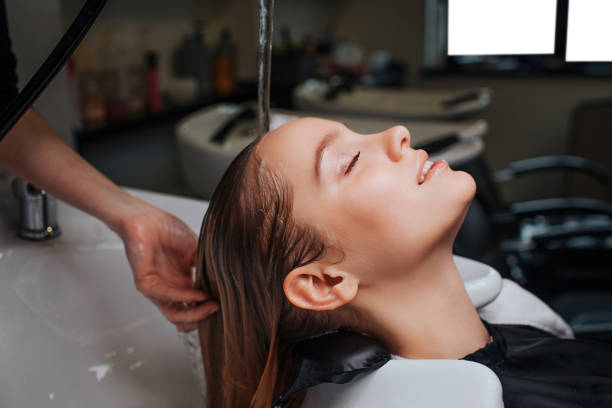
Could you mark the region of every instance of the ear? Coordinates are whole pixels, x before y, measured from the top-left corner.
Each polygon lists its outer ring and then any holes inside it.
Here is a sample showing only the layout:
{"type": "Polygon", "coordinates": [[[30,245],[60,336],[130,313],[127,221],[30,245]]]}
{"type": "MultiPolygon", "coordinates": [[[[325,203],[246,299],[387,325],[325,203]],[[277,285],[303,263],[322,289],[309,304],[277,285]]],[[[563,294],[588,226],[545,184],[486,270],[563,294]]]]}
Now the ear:
{"type": "Polygon", "coordinates": [[[286,276],[283,286],[285,295],[292,304],[302,309],[315,310],[331,310],[336,309],[350,302],[356,295],[358,291],[359,280],[354,275],[329,265],[323,265],[317,261],[294,269],[286,276]]]}

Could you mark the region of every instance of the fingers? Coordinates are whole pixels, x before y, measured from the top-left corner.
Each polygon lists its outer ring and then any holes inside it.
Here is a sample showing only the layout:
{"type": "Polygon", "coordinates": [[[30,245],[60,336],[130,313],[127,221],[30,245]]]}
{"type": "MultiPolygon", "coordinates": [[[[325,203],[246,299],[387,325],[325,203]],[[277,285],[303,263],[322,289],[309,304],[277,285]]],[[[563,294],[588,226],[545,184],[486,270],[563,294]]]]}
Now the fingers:
{"type": "Polygon", "coordinates": [[[185,308],[185,305],[181,303],[175,303],[169,304],[153,299],[152,300],[168,320],[177,326],[180,331],[192,330],[198,322],[205,319],[219,310],[219,307],[217,303],[210,301],[191,307],[185,308]]]}
{"type": "MultiPolygon", "coordinates": [[[[215,312],[219,310],[218,303],[208,300],[207,296],[199,290],[188,288],[183,289],[170,287],[166,284],[156,275],[150,275],[148,278],[137,280],[136,285],[137,289],[153,302],[167,319],[172,323],[176,325],[179,331],[190,331],[195,329],[198,322],[205,319],[215,312]]],[[[184,283],[191,285],[191,281],[184,283]]]]}
{"type": "Polygon", "coordinates": [[[198,303],[203,302],[208,300],[208,298],[202,291],[195,289],[178,289],[165,287],[163,290],[156,293],[151,293],[151,296],[155,297],[158,299],[167,303],[192,303],[196,302],[198,303]]]}
{"type": "MultiPolygon", "coordinates": [[[[207,296],[200,290],[188,288],[177,288],[171,287],[161,281],[161,280],[157,275],[153,275],[147,279],[143,279],[137,280],[135,284],[137,289],[146,296],[167,303],[183,303],[202,302],[208,300],[207,296]]],[[[185,282],[189,285],[193,284],[190,280],[185,282]]]]}

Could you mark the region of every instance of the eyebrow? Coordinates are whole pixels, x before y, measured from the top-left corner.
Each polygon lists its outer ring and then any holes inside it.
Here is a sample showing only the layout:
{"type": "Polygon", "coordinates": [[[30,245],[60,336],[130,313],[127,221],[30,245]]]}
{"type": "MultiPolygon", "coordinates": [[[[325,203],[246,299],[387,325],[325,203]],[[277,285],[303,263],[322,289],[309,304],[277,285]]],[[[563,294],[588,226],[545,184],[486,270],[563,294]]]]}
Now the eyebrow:
{"type": "Polygon", "coordinates": [[[332,141],[338,137],[339,133],[338,129],[333,129],[326,134],[318,146],[316,150],[315,159],[315,172],[317,180],[321,179],[320,178],[320,169],[324,151],[329,145],[332,141]]]}

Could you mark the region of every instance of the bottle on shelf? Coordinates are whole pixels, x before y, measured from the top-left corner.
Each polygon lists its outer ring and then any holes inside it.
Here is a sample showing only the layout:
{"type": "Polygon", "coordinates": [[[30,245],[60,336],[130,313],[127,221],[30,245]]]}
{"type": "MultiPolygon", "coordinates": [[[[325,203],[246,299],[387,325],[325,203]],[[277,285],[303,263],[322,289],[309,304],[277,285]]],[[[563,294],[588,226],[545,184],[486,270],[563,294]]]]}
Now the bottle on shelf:
{"type": "Polygon", "coordinates": [[[205,43],[203,30],[204,24],[201,20],[194,21],[194,33],[190,35],[185,36],[180,45],[174,50],[172,58],[173,74],[178,79],[192,78],[196,81],[197,87],[197,98],[203,100],[210,98],[212,93],[211,76],[210,57],[208,48],[205,43]]]}
{"type": "Polygon", "coordinates": [[[160,87],[159,69],[158,71],[159,63],[158,53],[154,51],[148,51],[145,56],[146,60],[147,74],[146,73],[147,95],[147,103],[148,111],[153,113],[158,112],[162,109],[162,99],[160,87]]]}
{"type": "Polygon", "coordinates": [[[216,94],[221,97],[229,95],[234,91],[235,85],[235,70],[236,46],[232,39],[229,29],[225,28],[221,31],[219,42],[216,47],[213,59],[212,67],[214,82],[214,89],[216,94]]]}

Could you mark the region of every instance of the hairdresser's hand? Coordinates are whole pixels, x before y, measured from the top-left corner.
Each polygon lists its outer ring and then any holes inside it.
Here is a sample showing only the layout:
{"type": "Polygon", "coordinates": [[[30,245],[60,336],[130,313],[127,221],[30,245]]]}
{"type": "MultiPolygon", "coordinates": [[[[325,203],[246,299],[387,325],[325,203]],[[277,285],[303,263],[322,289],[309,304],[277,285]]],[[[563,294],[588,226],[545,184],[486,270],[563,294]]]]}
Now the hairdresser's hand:
{"type": "Polygon", "coordinates": [[[197,246],[197,238],[190,228],[177,218],[152,206],[141,204],[136,212],[126,218],[119,234],[124,241],[126,253],[133,270],[136,288],[155,304],[170,322],[174,323],[180,331],[190,331],[197,328],[197,322],[206,318],[218,310],[218,304],[208,300],[205,294],[193,288],[192,272],[195,262],[197,246]]]}

